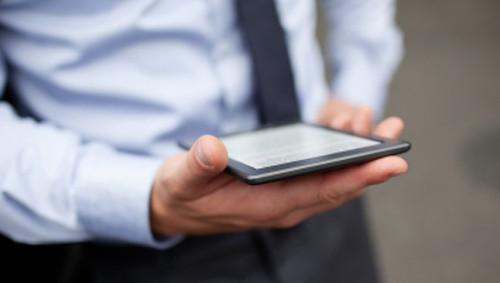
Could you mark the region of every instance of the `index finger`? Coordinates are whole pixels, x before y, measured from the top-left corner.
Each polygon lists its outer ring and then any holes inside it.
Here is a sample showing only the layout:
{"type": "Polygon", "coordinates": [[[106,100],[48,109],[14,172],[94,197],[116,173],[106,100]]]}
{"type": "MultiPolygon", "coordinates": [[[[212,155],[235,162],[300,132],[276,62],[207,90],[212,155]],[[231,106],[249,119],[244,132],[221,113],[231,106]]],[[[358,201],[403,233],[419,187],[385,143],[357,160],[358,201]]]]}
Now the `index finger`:
{"type": "Polygon", "coordinates": [[[402,119],[398,117],[389,117],[378,124],[373,133],[376,135],[387,138],[391,138],[393,139],[398,138],[402,131],[404,127],[404,123],[402,119]]]}

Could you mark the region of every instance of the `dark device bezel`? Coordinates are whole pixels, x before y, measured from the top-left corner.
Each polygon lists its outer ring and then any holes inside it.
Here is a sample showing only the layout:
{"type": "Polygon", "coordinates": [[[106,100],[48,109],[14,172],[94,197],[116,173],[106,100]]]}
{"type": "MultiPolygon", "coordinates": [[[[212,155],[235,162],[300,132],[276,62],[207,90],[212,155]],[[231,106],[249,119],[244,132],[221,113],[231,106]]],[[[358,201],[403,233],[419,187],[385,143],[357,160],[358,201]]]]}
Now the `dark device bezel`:
{"type": "MultiPolygon", "coordinates": [[[[390,139],[372,135],[361,135],[324,126],[299,122],[300,123],[283,124],[275,126],[265,127],[253,130],[222,136],[221,137],[231,136],[241,134],[245,134],[275,127],[282,127],[297,124],[302,124],[314,127],[318,127],[345,134],[364,138],[380,142],[381,143],[375,145],[321,156],[278,165],[259,169],[254,168],[231,158],[229,152],[228,168],[227,166],[226,171],[250,185],[257,185],[316,172],[341,168],[366,162],[375,159],[390,155],[400,154],[409,151],[411,147],[411,143],[407,141],[390,139]]],[[[179,142],[180,146],[186,149],[190,148],[193,142],[179,142]]]]}

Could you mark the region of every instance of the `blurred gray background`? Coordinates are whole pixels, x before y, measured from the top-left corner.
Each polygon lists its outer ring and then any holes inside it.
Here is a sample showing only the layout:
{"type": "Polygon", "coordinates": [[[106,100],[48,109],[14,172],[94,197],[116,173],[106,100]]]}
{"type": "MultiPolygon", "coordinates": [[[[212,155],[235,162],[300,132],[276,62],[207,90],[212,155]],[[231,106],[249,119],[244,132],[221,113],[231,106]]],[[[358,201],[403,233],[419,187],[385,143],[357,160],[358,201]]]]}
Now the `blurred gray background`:
{"type": "Polygon", "coordinates": [[[368,209],[382,277],[386,283],[406,282],[500,282],[500,57],[500,0],[405,0],[398,2],[398,22],[405,35],[406,54],[401,66],[394,79],[390,93],[387,115],[397,115],[404,118],[407,125],[402,137],[414,143],[411,152],[404,155],[410,166],[408,173],[385,184],[372,188],[367,196],[368,209]]]}

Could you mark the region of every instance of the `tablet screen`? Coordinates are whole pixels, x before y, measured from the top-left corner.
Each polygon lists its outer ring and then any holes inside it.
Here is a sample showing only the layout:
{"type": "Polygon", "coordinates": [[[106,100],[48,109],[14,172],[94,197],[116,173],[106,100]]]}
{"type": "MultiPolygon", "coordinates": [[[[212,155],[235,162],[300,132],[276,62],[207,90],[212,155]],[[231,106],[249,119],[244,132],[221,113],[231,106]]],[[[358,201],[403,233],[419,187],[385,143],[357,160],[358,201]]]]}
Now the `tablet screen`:
{"type": "Polygon", "coordinates": [[[382,143],[374,140],[347,134],[305,124],[292,124],[285,126],[265,129],[222,137],[221,139],[227,148],[229,157],[234,160],[256,169],[260,169],[288,163],[332,154],[345,151],[367,147],[382,143]]]}

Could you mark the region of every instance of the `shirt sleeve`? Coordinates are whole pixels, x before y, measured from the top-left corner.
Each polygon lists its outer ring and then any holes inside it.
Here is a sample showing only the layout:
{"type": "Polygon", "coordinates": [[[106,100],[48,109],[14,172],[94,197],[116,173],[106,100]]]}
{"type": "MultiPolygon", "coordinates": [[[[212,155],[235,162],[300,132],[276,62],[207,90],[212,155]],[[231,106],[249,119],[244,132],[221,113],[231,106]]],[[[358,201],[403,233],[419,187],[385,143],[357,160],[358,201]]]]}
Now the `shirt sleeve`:
{"type": "MultiPolygon", "coordinates": [[[[154,157],[134,155],[118,151],[106,144],[95,142],[85,142],[78,134],[44,122],[37,122],[32,119],[19,117],[8,102],[0,101],[0,232],[16,241],[31,244],[71,242],[89,240],[100,240],[132,243],[159,248],[167,248],[176,244],[182,237],[174,237],[157,239],[152,234],[149,223],[149,200],[152,183],[156,171],[162,161],[154,157]]],[[[6,72],[4,61],[0,52],[0,97],[5,86],[6,72]]]]}
{"type": "Polygon", "coordinates": [[[373,106],[376,118],[382,117],[386,94],[389,82],[402,56],[402,36],[395,23],[394,17],[395,11],[395,0],[387,0],[367,1],[363,0],[322,0],[322,10],[328,26],[327,30],[326,57],[331,73],[330,83],[332,92],[342,100],[358,105],[368,105],[373,106]]]}

